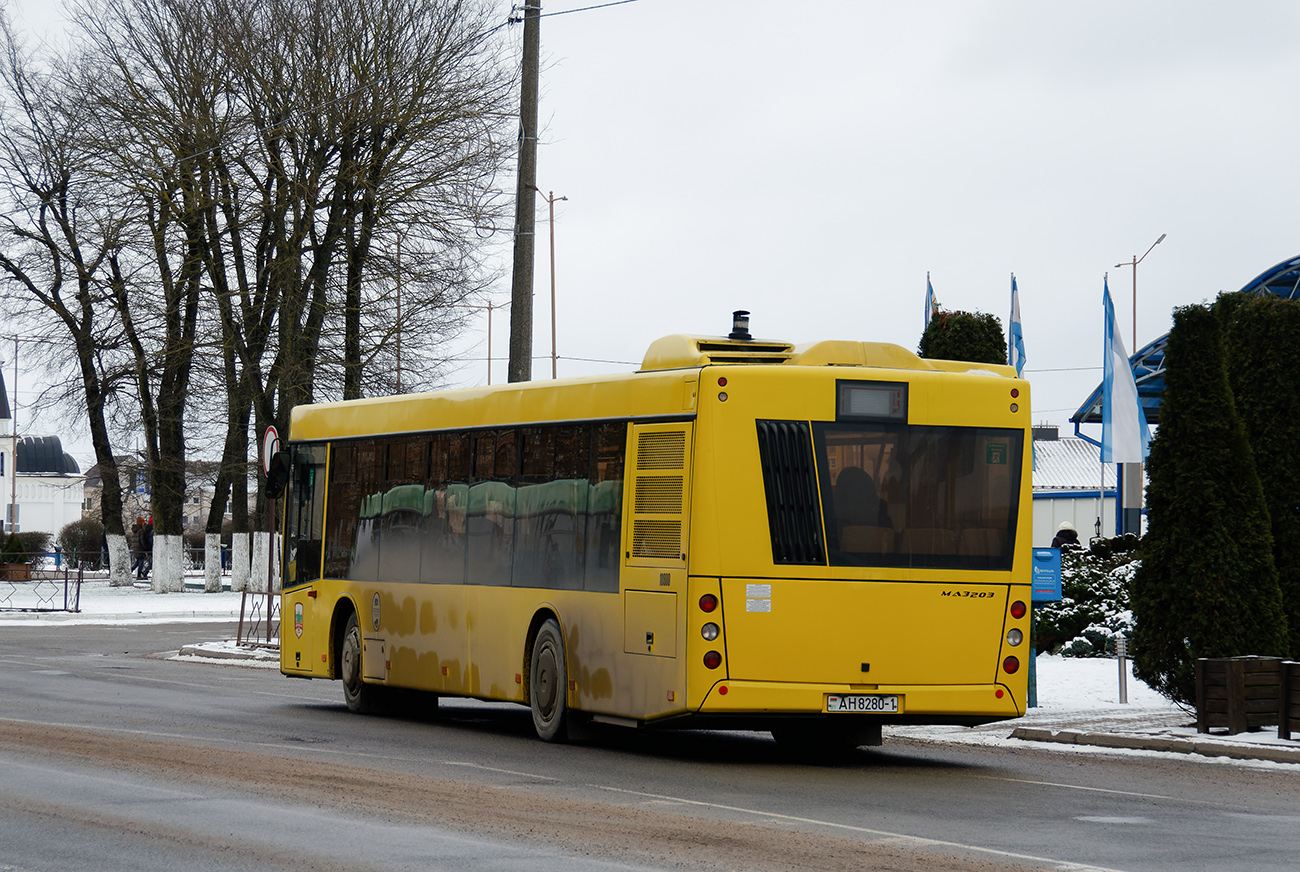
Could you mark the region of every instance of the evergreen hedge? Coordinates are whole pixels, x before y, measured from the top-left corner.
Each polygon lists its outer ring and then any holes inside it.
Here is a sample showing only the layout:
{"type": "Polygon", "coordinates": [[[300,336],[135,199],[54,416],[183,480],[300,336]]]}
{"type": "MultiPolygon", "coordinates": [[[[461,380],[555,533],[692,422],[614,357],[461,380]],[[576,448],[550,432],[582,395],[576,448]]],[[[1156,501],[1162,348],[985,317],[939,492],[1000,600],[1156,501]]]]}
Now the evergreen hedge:
{"type": "Polygon", "coordinates": [[[922,336],[918,352],[922,358],[951,360],[1003,365],[1007,364],[1007,346],[1001,323],[996,316],[978,312],[972,313],[961,311],[942,311],[935,313],[922,336]]]}
{"type": "Polygon", "coordinates": [[[1272,547],[1269,517],[1250,446],[1229,386],[1219,320],[1207,306],[1189,306],[1176,310],[1165,353],[1165,386],[1159,427],[1148,458],[1148,531],[1143,543],[1143,560],[1132,580],[1130,592],[1134,621],[1131,651],[1136,676],[1169,698],[1188,705],[1195,702],[1194,664],[1197,658],[1252,654],[1276,656],[1286,651],[1287,635],[1272,547]]]}
{"type": "Polygon", "coordinates": [[[1287,655],[1300,660],[1300,303],[1271,295],[1262,298],[1238,293],[1222,295],[1214,306],[1225,331],[1225,349],[1232,395],[1250,443],[1269,516],[1273,544],[1272,551],[1289,632],[1287,655]]]}

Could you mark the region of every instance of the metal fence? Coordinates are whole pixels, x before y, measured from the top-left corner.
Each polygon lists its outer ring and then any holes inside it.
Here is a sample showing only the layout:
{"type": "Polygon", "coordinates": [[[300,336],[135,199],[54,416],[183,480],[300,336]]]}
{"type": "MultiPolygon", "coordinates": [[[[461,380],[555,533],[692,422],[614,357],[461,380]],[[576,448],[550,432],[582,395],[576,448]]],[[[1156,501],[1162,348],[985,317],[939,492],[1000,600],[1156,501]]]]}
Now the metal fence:
{"type": "Polygon", "coordinates": [[[79,612],[81,588],[84,570],[82,566],[73,567],[57,552],[22,555],[24,562],[0,563],[0,612],[79,612]]]}

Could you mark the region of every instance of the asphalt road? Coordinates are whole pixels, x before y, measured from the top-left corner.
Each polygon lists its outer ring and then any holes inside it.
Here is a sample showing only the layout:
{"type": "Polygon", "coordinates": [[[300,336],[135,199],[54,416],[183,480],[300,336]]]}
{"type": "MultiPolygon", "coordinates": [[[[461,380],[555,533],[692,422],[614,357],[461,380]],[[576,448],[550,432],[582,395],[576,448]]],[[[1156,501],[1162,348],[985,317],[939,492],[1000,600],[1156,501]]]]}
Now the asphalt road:
{"type": "Polygon", "coordinates": [[[0,872],[55,869],[226,870],[368,869],[577,870],[646,869],[927,869],[1293,870],[1300,851],[1300,773],[1293,767],[1037,747],[1015,749],[897,740],[829,764],[792,757],[763,734],[607,732],[583,746],[548,745],[535,740],[526,708],[445,699],[436,718],[361,717],[347,713],[338,683],[287,679],[274,670],[172,661],[163,656],[184,644],[231,637],[229,625],[55,626],[0,627],[0,872]]]}

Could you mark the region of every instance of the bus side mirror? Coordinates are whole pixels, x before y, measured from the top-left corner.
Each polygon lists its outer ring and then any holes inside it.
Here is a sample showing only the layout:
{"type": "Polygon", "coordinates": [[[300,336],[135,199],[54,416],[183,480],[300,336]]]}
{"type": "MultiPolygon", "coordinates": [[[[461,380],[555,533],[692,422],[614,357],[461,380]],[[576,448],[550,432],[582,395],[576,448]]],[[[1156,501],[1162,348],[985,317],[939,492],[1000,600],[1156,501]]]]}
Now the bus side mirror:
{"type": "Polygon", "coordinates": [[[272,459],[266,482],[266,494],[269,499],[277,499],[282,495],[290,476],[290,454],[287,450],[277,451],[272,459]]]}

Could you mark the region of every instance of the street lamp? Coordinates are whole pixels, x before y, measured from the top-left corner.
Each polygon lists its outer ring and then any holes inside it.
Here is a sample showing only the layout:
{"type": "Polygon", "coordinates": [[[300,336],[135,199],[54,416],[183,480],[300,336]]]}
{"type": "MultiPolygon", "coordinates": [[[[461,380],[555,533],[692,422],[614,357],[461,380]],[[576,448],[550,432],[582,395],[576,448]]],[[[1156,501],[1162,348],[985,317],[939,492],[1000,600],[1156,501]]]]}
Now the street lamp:
{"type": "Polygon", "coordinates": [[[1133,346],[1130,352],[1135,354],[1138,350],[1137,341],[1137,299],[1136,268],[1154,248],[1164,240],[1167,234],[1162,234],[1140,258],[1134,255],[1132,261],[1116,264],[1116,268],[1131,264],[1133,271],[1133,346]]]}
{"type": "MultiPolygon", "coordinates": [[[[1143,497],[1142,463],[1124,463],[1119,465],[1117,482],[1121,495],[1117,502],[1116,516],[1123,532],[1141,535],[1141,514],[1143,497]]],[[[1131,265],[1133,270],[1133,346],[1130,353],[1137,354],[1137,293],[1136,272],[1137,266],[1159,244],[1165,239],[1167,234],[1162,233],[1140,258],[1135,255],[1131,261],[1116,264],[1117,268],[1126,265],[1131,265]]]]}

